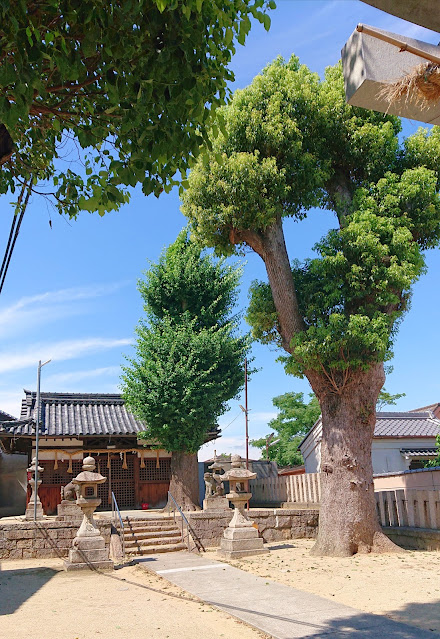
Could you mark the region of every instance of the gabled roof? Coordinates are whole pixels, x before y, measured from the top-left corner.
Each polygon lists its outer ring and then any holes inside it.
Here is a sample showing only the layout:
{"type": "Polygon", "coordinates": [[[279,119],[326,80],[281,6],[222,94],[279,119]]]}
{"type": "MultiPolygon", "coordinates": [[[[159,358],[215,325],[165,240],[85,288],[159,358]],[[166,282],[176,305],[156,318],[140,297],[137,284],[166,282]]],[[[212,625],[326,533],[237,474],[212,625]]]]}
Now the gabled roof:
{"type": "MultiPolygon", "coordinates": [[[[46,437],[108,436],[133,436],[146,429],[145,423],[138,419],[126,408],[124,400],[120,394],[62,393],[45,392],[40,394],[41,402],[41,434],[46,437]]],[[[0,423],[0,433],[18,436],[33,436],[35,432],[36,410],[36,393],[25,390],[25,397],[22,401],[20,420],[9,421],[0,423]]],[[[206,442],[215,439],[219,434],[219,430],[213,429],[207,436],[206,442]]]]}
{"type": "MultiPolygon", "coordinates": [[[[376,422],[373,439],[388,438],[435,438],[440,432],[440,420],[436,419],[431,411],[406,412],[376,412],[376,422]]],[[[322,429],[321,417],[319,417],[315,424],[299,445],[300,449],[312,433],[322,429]]]]}

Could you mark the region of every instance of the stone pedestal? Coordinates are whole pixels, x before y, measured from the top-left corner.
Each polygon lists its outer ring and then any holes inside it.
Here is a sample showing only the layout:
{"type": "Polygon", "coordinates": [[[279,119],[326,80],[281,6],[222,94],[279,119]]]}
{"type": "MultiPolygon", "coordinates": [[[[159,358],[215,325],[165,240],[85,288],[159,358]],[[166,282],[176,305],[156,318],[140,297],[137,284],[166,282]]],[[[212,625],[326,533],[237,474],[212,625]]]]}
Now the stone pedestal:
{"type": "Polygon", "coordinates": [[[225,530],[220,545],[219,556],[228,559],[233,559],[270,552],[264,546],[264,540],[259,537],[258,530],[250,520],[236,507],[232,520],[229,525],[225,530]]]}
{"type": "MultiPolygon", "coordinates": [[[[29,502],[26,508],[25,515],[25,520],[34,520],[34,501],[29,501],[29,502]]],[[[36,519],[40,520],[44,519],[44,514],[41,502],[40,503],[39,497],[37,502],[36,519]]]]}
{"type": "Polygon", "coordinates": [[[104,538],[99,534],[92,537],[78,536],[74,538],[72,547],[69,551],[68,559],[64,561],[64,570],[71,571],[85,569],[113,570],[114,566],[113,561],[109,559],[109,553],[106,547],[104,538]]]}
{"type": "Polygon", "coordinates": [[[74,522],[80,524],[83,519],[83,514],[80,507],[74,501],[66,500],[62,500],[60,504],[58,504],[57,508],[57,512],[56,521],[67,521],[74,522]]]}
{"type": "Polygon", "coordinates": [[[229,510],[229,502],[227,498],[222,496],[208,496],[203,501],[203,511],[218,511],[229,510]]]}

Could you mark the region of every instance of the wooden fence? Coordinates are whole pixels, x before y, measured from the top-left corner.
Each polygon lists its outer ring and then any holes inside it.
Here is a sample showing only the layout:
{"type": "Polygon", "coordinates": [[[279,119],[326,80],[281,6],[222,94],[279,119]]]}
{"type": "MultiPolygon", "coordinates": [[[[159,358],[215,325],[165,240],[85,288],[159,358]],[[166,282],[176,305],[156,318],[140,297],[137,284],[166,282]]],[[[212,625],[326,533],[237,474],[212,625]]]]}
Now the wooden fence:
{"type": "Polygon", "coordinates": [[[293,503],[304,506],[309,506],[319,504],[321,495],[320,482],[320,477],[319,473],[307,473],[300,475],[288,475],[271,478],[256,479],[250,482],[250,489],[253,495],[251,502],[257,504],[279,504],[284,502],[293,503]]]}
{"type": "Polygon", "coordinates": [[[380,523],[383,526],[411,527],[433,529],[440,529],[440,490],[395,489],[391,490],[378,491],[375,493],[380,523]]]}

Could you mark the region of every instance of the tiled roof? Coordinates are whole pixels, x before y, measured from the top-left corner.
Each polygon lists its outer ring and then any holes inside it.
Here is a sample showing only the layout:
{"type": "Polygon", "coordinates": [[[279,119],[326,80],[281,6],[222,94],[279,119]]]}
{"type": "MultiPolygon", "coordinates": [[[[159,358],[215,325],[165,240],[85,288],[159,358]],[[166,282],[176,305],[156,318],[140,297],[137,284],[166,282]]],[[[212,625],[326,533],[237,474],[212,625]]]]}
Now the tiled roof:
{"type": "MultiPolygon", "coordinates": [[[[374,433],[374,438],[405,438],[412,437],[416,438],[423,437],[435,438],[440,432],[440,420],[434,417],[433,413],[427,409],[427,411],[407,412],[376,412],[376,423],[374,433]]],[[[322,430],[321,415],[298,446],[299,450],[308,439],[314,432],[318,438],[322,430]]]]}
{"type": "Polygon", "coordinates": [[[440,432],[440,421],[435,418],[430,410],[423,412],[378,412],[374,434],[374,437],[436,437],[440,432]]]}
{"type": "MultiPolygon", "coordinates": [[[[145,424],[139,420],[126,408],[124,400],[120,394],[60,393],[45,392],[40,394],[41,402],[41,434],[50,437],[101,436],[133,436],[145,429],[145,424]]],[[[25,390],[25,397],[22,401],[20,420],[12,421],[0,424],[0,430],[14,436],[32,436],[35,432],[34,426],[36,419],[36,393],[25,390]]],[[[219,433],[216,429],[207,434],[206,442],[215,439],[219,433]]]]}
{"type": "Polygon", "coordinates": [[[10,415],[4,411],[0,410],[0,422],[15,420],[16,418],[10,415]]]}
{"type": "Polygon", "coordinates": [[[435,457],[439,454],[437,448],[426,448],[414,449],[404,448],[400,450],[401,454],[411,457],[424,456],[422,457],[430,456],[435,457]]]}

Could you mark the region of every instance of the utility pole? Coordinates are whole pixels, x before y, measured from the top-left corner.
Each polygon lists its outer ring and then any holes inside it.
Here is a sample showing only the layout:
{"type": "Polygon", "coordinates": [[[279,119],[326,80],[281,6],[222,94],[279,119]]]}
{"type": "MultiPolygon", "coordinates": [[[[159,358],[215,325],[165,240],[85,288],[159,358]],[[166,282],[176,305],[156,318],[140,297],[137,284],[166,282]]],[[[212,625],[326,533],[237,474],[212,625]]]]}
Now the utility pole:
{"type": "Polygon", "coordinates": [[[239,405],[240,409],[242,410],[245,415],[245,429],[246,451],[246,469],[250,468],[249,467],[249,445],[248,422],[248,404],[247,381],[247,358],[245,358],[244,368],[245,384],[245,407],[239,405]]]}
{"type": "Polygon", "coordinates": [[[245,366],[244,370],[245,378],[245,425],[246,447],[246,469],[250,468],[249,467],[249,444],[248,421],[248,387],[247,364],[247,358],[245,358],[245,366]]]}
{"type": "Polygon", "coordinates": [[[40,389],[41,369],[44,365],[48,364],[51,360],[46,361],[42,364],[40,359],[38,367],[37,380],[36,403],[36,428],[35,459],[35,486],[34,509],[34,522],[36,522],[37,516],[37,505],[38,483],[38,468],[39,446],[40,413],[40,389]]]}

